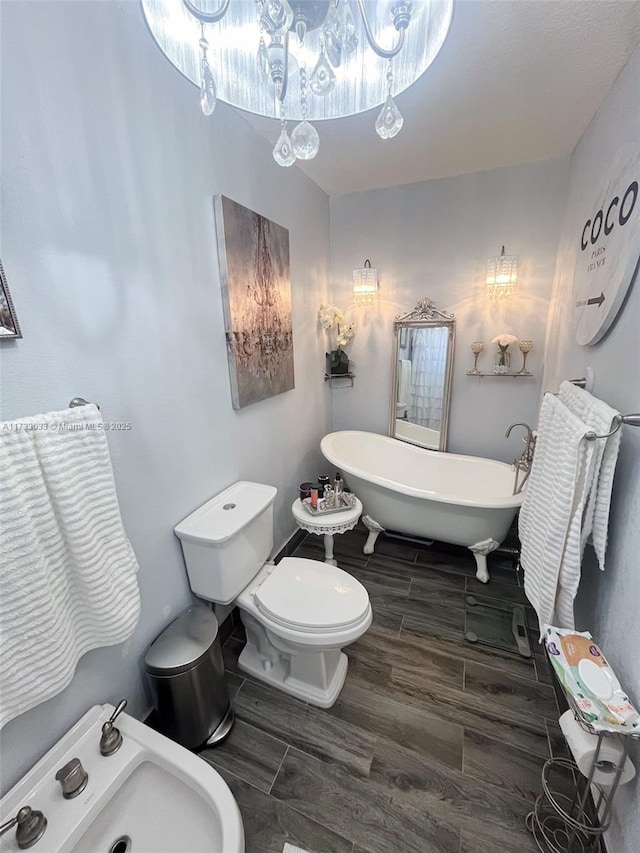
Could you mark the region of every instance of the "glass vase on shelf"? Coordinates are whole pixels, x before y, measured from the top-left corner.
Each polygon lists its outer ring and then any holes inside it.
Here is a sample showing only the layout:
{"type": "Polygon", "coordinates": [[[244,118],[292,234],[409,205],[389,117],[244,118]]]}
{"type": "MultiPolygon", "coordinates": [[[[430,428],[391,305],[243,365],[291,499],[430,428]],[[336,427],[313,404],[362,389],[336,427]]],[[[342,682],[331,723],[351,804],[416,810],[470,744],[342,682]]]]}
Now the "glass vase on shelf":
{"type": "Polygon", "coordinates": [[[505,374],[510,372],[511,354],[507,348],[500,347],[497,356],[497,360],[494,366],[494,372],[500,374],[505,374]]]}
{"type": "Polygon", "coordinates": [[[343,375],[349,373],[349,359],[347,353],[339,347],[327,354],[326,352],[327,364],[327,373],[330,375],[343,375]]]}

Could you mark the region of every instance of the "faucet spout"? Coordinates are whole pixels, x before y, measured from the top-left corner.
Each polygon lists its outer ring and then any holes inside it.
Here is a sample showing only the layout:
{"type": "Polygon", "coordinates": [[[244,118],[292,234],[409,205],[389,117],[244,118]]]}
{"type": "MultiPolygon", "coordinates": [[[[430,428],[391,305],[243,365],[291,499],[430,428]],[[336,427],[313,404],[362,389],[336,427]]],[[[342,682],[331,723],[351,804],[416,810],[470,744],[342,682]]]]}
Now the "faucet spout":
{"type": "Polygon", "coordinates": [[[522,489],[530,473],[532,464],[536,440],[532,428],[527,424],[523,422],[517,422],[510,425],[506,432],[505,437],[508,438],[513,428],[520,425],[526,429],[526,435],[522,440],[527,444],[520,457],[514,461],[515,471],[515,478],[513,494],[519,493],[522,489]],[[518,483],[520,470],[526,473],[522,482],[518,483]]]}
{"type": "Polygon", "coordinates": [[[533,434],[532,428],[527,424],[523,422],[517,422],[510,425],[505,433],[505,437],[508,438],[513,428],[517,426],[523,426],[527,431],[527,440],[530,441],[533,434]]]}

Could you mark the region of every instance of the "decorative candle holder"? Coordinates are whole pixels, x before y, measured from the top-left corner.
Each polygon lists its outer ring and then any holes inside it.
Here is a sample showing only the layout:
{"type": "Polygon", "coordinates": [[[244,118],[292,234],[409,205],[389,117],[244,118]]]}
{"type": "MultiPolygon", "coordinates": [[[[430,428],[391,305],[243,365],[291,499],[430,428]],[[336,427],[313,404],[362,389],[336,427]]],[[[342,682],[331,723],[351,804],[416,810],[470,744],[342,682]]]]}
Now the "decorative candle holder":
{"type": "Polygon", "coordinates": [[[519,341],[519,348],[523,355],[523,365],[521,369],[518,373],[521,375],[531,375],[526,366],[527,357],[534,347],[533,341],[519,341]]]}
{"type": "Polygon", "coordinates": [[[484,343],[480,341],[476,341],[471,344],[471,350],[474,355],[474,364],[473,368],[468,373],[476,375],[480,373],[477,367],[477,363],[479,355],[484,349],[484,343]]]}

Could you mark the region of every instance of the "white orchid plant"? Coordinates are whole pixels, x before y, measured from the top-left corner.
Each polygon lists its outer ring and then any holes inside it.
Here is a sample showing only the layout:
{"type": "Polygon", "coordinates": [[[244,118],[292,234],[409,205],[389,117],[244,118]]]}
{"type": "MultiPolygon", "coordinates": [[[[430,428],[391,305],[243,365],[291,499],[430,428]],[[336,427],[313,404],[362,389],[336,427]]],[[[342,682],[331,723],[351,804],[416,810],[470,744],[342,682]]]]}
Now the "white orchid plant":
{"type": "Polygon", "coordinates": [[[351,321],[346,321],[343,310],[332,304],[321,304],[318,314],[318,321],[321,327],[328,331],[334,329],[336,330],[336,349],[331,351],[330,356],[331,368],[337,368],[339,364],[348,365],[348,358],[342,348],[347,345],[354,336],[357,328],[355,323],[351,321]]]}
{"type": "Polygon", "coordinates": [[[501,366],[506,365],[506,357],[509,346],[512,344],[518,343],[518,338],[512,334],[502,333],[493,338],[492,343],[498,344],[499,350],[499,363],[501,366]]]}

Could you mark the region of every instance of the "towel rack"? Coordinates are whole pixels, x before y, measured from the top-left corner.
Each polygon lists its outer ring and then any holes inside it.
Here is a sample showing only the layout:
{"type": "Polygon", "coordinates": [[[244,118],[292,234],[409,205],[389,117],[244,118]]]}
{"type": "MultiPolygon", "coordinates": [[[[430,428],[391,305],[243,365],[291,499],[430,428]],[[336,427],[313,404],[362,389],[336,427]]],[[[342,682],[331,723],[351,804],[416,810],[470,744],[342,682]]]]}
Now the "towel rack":
{"type": "MultiPolygon", "coordinates": [[[[91,404],[90,402],[81,397],[74,397],[69,403],[68,408],[73,408],[91,404]]],[[[100,407],[98,404],[94,404],[99,411],[100,407]]]]}
{"type": "MultiPolygon", "coordinates": [[[[607,433],[602,435],[598,435],[592,431],[587,432],[584,437],[587,441],[592,441],[609,438],[617,432],[623,424],[631,426],[640,426],[640,413],[632,413],[624,415],[618,414],[613,417],[611,430],[607,433]]],[[[579,379],[573,379],[569,380],[570,383],[582,388],[585,388],[587,380],[584,377],[579,379]]]]}
{"type": "Polygon", "coordinates": [[[605,439],[615,434],[620,428],[624,424],[632,426],[640,426],[640,413],[629,413],[631,414],[623,415],[619,414],[614,416],[612,423],[612,429],[607,433],[602,435],[598,435],[592,431],[588,432],[584,436],[586,440],[591,441],[599,439],[605,439]]]}

